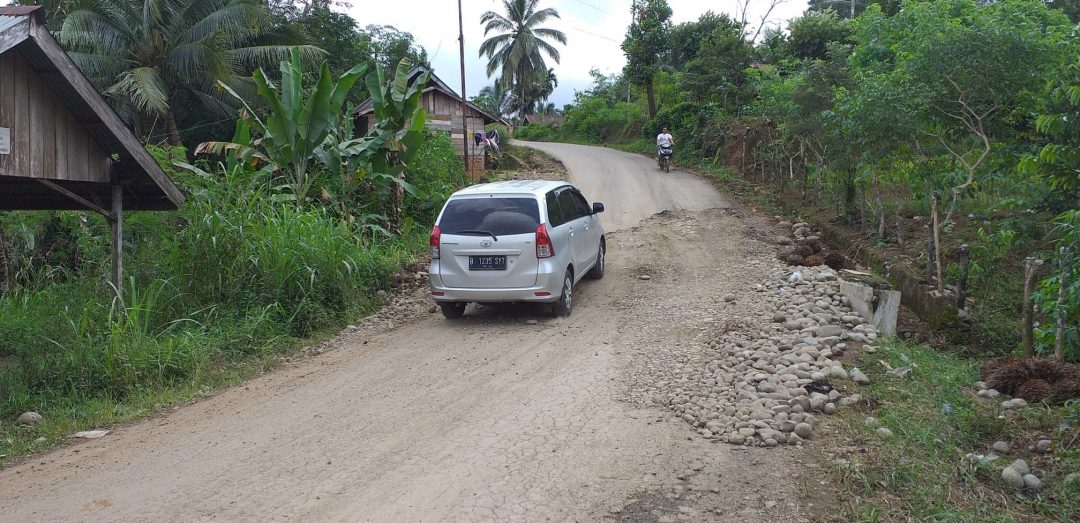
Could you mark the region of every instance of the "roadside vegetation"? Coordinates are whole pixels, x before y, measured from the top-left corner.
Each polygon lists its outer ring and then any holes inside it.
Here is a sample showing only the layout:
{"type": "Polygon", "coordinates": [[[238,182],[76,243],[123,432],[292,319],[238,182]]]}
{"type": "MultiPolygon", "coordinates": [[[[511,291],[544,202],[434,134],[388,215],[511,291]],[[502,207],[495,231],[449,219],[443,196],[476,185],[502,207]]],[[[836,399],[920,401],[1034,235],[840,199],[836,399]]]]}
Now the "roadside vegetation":
{"type": "Polygon", "coordinates": [[[421,255],[434,213],[451,192],[466,183],[463,165],[448,135],[426,130],[419,100],[426,77],[408,86],[407,71],[425,56],[406,33],[383,27],[356,28],[355,21],[324,8],[276,7],[249,1],[186,0],[178,5],[120,1],[67,5],[47,14],[82,67],[144,140],[160,165],[188,197],[184,206],[175,213],[134,213],[126,221],[125,295],[118,298],[109,286],[108,226],[102,216],[80,212],[0,212],[0,468],[18,456],[60,443],[80,429],[111,427],[261,373],[285,360],[300,347],[334,332],[377,306],[398,272],[421,255]],[[367,134],[355,134],[350,113],[355,102],[371,97],[375,113],[367,134]],[[126,51],[160,36],[172,46],[154,57],[126,51]],[[14,421],[27,410],[41,414],[41,423],[21,424],[14,421]],[[171,31],[157,36],[131,30],[142,24],[171,31]],[[183,51],[189,45],[211,44],[205,57],[183,51]],[[319,45],[344,42],[329,60],[319,45]],[[229,69],[212,68],[194,58],[229,64],[229,69]]]}
{"type": "MultiPolygon", "coordinates": [[[[941,329],[901,325],[909,341],[894,340],[881,349],[894,366],[904,357],[921,365],[909,381],[874,379],[867,411],[890,424],[896,438],[882,441],[853,418],[851,437],[870,450],[839,470],[845,484],[860,494],[844,518],[866,520],[1076,520],[1078,492],[1063,479],[1080,470],[1076,402],[1054,406],[1037,405],[1002,417],[1000,402],[974,398],[979,367],[988,357],[1036,355],[1080,362],[1080,155],[1080,3],[1069,1],[1010,0],[997,2],[949,1],[815,2],[783,31],[749,22],[744,13],[706,15],[677,25],[665,0],[639,0],[623,46],[629,62],[621,75],[593,74],[593,85],[562,110],[565,120],[557,126],[526,126],[514,132],[519,139],[601,144],[651,156],[660,127],[670,126],[676,142],[676,164],[703,171],[756,205],[784,214],[813,219],[850,255],[879,270],[903,271],[921,280],[927,294],[954,304],[946,316],[923,318],[941,329]],[[1023,456],[1034,434],[1053,440],[1054,452],[1032,458],[1045,478],[1043,490],[1019,492],[1004,487],[1000,470],[1010,455],[978,470],[965,470],[959,461],[968,452],[985,454],[997,438],[1011,442],[1023,456]],[[1032,340],[1029,353],[1022,342],[1026,258],[1033,257],[1032,340]]],[[[865,369],[882,368],[872,356],[859,364],[865,369]]]]}
{"type": "Polygon", "coordinates": [[[1038,354],[1053,354],[1060,337],[1062,358],[1080,360],[1080,296],[1074,274],[1080,273],[1077,165],[1077,82],[1080,77],[1080,14],[1072,2],[950,0],[946,2],[873,2],[858,8],[855,20],[815,4],[783,32],[710,13],[693,22],[672,25],[671,10],[663,0],[636,1],[639,23],[629,29],[623,46],[630,58],[658,32],[663,36],[657,63],[631,61],[623,75],[606,76],[594,71],[594,84],[564,109],[565,122],[558,126],[525,126],[515,131],[517,139],[607,144],[627,150],[652,153],[660,126],[669,125],[676,139],[676,162],[754,185],[755,193],[853,235],[860,244],[921,277],[940,295],[954,298],[963,275],[967,300],[960,305],[979,328],[962,329],[957,345],[977,345],[979,354],[1009,352],[1020,339],[1019,317],[1024,257],[1031,256],[1044,260],[1034,295],[1039,307],[1035,346],[1038,354]],[[1064,318],[1064,335],[1057,336],[1057,319],[1064,318]],[[960,244],[969,246],[966,261],[960,244]],[[652,90],[655,108],[647,102],[652,90]]]}
{"type": "Polygon", "coordinates": [[[860,390],[869,400],[844,416],[842,432],[850,442],[835,456],[834,471],[843,486],[845,511],[842,520],[877,521],[915,520],[920,521],[1075,521],[1080,515],[1080,430],[1080,399],[1055,407],[1036,403],[1024,409],[1006,410],[998,402],[977,397],[974,383],[979,380],[979,361],[925,345],[892,342],[874,354],[864,353],[854,363],[868,374],[872,384],[868,390],[860,390]],[[1042,483],[1041,490],[1020,493],[1003,480],[1001,470],[1017,459],[1023,459],[1042,483]],[[888,369],[912,368],[904,379],[888,374],[888,369]],[[1009,444],[1006,454],[992,447],[999,440],[1009,444]],[[885,441],[875,431],[882,426],[892,433],[885,441]],[[1048,448],[1036,450],[1040,441],[1050,441],[1048,448]]]}

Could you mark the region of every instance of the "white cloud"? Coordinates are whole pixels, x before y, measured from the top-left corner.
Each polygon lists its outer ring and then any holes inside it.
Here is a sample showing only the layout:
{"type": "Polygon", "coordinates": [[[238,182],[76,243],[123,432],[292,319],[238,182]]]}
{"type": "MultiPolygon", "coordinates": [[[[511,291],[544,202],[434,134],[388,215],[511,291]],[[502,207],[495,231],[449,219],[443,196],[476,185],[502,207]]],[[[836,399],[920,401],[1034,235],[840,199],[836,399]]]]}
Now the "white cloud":
{"type": "MultiPolygon", "coordinates": [[[[568,44],[560,49],[561,61],[558,65],[552,63],[560,83],[551,101],[561,106],[572,101],[574,90],[583,90],[592,82],[587,72],[594,67],[608,74],[620,71],[625,61],[620,45],[630,21],[630,0],[542,0],[540,6],[557,8],[562,18],[547,24],[568,34],[568,44]]],[[[452,0],[360,0],[345,10],[363,26],[371,24],[391,25],[400,30],[410,32],[429,53],[436,74],[455,89],[460,89],[460,69],[458,39],[458,1],[452,0]]],[[[492,82],[485,73],[487,59],[478,57],[478,49],[484,37],[480,21],[482,13],[489,10],[501,12],[501,0],[462,0],[464,28],[467,90],[470,96],[492,82]]],[[[668,0],[676,23],[694,20],[709,10],[734,16],[738,2],[734,0],[668,0]]],[[[769,20],[777,23],[799,15],[806,8],[806,0],[787,0],[774,11],[769,20]]],[[[749,18],[755,26],[769,3],[764,0],[751,1],[749,18]]]]}

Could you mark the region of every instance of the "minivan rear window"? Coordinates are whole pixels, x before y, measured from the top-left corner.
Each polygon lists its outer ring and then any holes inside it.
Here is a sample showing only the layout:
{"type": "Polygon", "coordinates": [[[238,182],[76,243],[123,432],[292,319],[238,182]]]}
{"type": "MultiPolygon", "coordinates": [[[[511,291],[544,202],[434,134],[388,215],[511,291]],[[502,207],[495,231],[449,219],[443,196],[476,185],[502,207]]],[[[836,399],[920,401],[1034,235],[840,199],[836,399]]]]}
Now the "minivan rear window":
{"type": "Polygon", "coordinates": [[[460,234],[477,235],[492,234],[496,236],[534,233],[540,223],[538,203],[534,198],[518,197],[491,197],[487,198],[471,198],[455,199],[448,202],[439,224],[442,234],[460,234]]]}

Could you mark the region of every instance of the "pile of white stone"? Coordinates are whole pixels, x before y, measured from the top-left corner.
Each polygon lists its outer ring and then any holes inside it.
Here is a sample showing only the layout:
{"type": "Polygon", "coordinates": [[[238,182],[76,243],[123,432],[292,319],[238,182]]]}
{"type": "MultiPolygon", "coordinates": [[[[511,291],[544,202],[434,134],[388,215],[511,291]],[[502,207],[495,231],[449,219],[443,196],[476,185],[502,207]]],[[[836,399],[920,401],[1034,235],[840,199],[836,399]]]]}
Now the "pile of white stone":
{"type": "MultiPolygon", "coordinates": [[[[874,328],[848,306],[848,299],[841,295],[836,272],[827,267],[799,267],[792,269],[778,267],[765,281],[754,288],[769,301],[773,316],[764,318],[753,329],[736,328],[707,343],[710,349],[701,368],[683,366],[683,376],[671,383],[666,394],[656,396],[654,401],[668,406],[696,428],[701,435],[733,444],[768,446],[797,445],[813,436],[818,417],[862,400],[859,394],[844,395],[832,386],[845,382],[866,385],[870,380],[856,368],[846,369],[836,360],[852,342],[871,343],[877,338],[874,328]]],[[[844,385],[844,389],[854,389],[858,386],[844,385]]]]}

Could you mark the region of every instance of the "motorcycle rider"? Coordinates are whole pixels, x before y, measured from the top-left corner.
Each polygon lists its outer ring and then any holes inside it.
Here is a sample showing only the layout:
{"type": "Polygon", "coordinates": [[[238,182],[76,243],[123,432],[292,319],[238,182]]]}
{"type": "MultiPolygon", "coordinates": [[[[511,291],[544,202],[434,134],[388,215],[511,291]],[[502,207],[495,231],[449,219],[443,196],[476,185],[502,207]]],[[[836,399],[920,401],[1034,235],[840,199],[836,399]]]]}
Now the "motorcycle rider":
{"type": "Polygon", "coordinates": [[[667,126],[663,126],[660,133],[656,138],[657,152],[657,160],[658,168],[661,164],[661,148],[665,147],[669,148],[673,148],[674,142],[672,135],[671,135],[667,126]]]}

